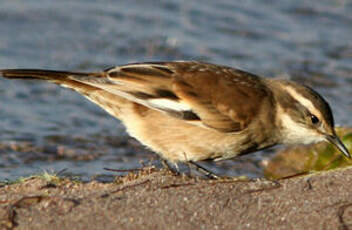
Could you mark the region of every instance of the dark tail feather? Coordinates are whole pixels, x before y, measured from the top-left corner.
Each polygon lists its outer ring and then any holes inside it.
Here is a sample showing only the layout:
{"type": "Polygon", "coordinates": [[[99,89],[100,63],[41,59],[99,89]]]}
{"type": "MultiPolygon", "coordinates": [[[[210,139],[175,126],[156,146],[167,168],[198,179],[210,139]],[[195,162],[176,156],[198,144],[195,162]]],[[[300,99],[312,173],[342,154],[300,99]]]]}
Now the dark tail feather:
{"type": "Polygon", "coordinates": [[[110,93],[102,89],[85,83],[80,81],[75,80],[75,78],[84,77],[88,78],[93,77],[102,78],[106,76],[105,72],[86,73],[78,72],[57,71],[51,70],[29,69],[0,69],[0,76],[11,79],[37,79],[46,80],[55,83],[64,87],[70,88],[82,94],[114,116],[119,117],[120,106],[124,103],[129,103],[126,99],[110,93]]]}
{"type": "Polygon", "coordinates": [[[98,74],[94,73],[87,73],[73,72],[59,71],[51,70],[29,69],[2,69],[4,70],[0,70],[0,75],[6,78],[15,79],[33,79],[54,80],[64,80],[68,78],[70,76],[98,76],[98,74]]]}
{"type": "Polygon", "coordinates": [[[59,71],[51,70],[29,69],[4,69],[0,71],[0,76],[11,79],[33,79],[46,80],[55,83],[64,87],[68,87],[85,95],[87,95],[93,91],[97,90],[98,88],[89,85],[81,82],[79,82],[71,78],[80,76],[83,77],[103,77],[105,73],[87,73],[77,72],[59,71]]]}

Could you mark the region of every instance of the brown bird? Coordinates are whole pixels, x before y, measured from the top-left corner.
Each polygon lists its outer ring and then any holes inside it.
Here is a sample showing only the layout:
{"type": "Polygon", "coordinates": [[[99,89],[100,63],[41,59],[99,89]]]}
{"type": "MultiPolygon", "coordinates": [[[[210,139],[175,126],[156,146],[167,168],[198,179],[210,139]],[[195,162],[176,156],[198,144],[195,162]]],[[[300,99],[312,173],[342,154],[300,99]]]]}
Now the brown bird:
{"type": "Polygon", "coordinates": [[[189,61],[180,61],[176,62],[156,62],[128,64],[107,69],[101,72],[87,73],[30,69],[8,69],[0,70],[2,76],[8,78],[39,79],[50,81],[77,91],[104,109],[113,116],[121,120],[126,127],[129,134],[154,151],[164,159],[172,163],[183,162],[189,162],[198,166],[195,162],[209,159],[216,160],[227,159],[259,150],[278,144],[307,144],[323,141],[328,141],[335,145],[346,157],[351,157],[348,151],[335,133],[333,116],[329,104],[315,91],[308,87],[288,80],[266,79],[234,68],[206,63],[189,61]]]}

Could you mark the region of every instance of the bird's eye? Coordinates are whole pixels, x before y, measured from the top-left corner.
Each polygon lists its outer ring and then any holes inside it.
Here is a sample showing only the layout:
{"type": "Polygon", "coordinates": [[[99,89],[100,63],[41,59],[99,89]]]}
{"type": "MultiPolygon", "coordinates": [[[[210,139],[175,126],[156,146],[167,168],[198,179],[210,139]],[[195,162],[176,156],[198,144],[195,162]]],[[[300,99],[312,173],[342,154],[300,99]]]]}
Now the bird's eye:
{"type": "Polygon", "coordinates": [[[314,115],[311,115],[311,120],[312,124],[318,124],[320,122],[318,118],[314,115]]]}

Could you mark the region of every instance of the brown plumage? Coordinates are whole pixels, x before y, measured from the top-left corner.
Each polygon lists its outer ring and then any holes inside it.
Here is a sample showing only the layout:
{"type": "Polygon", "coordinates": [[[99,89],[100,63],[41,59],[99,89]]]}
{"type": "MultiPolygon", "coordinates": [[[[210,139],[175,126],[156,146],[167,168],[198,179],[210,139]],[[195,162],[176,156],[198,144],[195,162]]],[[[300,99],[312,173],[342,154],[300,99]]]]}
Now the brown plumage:
{"type": "MultiPolygon", "coordinates": [[[[295,143],[303,142],[305,129],[312,142],[322,140],[322,136],[317,135],[318,131],[325,135],[336,136],[333,127],[333,120],[327,121],[331,113],[330,107],[316,92],[306,87],[287,81],[268,80],[243,71],[228,67],[198,62],[155,62],[153,63],[138,63],[115,67],[96,73],[85,73],[24,69],[0,70],[3,77],[10,78],[44,79],[75,90],[103,108],[108,112],[122,121],[130,134],[159,154],[163,158],[172,162],[198,161],[208,159],[226,159],[281,143],[295,143]],[[304,119],[313,112],[321,121],[321,126],[317,127],[311,124],[301,127],[297,122],[297,130],[294,125],[298,118],[290,119],[291,115],[296,113],[304,119]],[[280,115],[285,113],[288,117],[280,115]],[[293,134],[298,136],[289,136],[293,134]]],[[[305,122],[310,123],[310,118],[305,122]]],[[[344,148],[344,153],[349,152],[344,148]]]]}

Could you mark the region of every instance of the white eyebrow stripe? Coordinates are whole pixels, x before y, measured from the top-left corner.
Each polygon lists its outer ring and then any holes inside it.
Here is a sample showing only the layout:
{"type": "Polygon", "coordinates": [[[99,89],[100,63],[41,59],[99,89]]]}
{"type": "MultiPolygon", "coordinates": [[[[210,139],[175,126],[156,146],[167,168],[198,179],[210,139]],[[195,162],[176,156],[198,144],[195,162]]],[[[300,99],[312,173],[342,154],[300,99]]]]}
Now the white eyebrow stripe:
{"type": "Polygon", "coordinates": [[[317,116],[321,116],[321,115],[318,109],[314,106],[312,102],[297,92],[293,87],[287,86],[285,87],[287,91],[292,97],[303,105],[312,113],[317,116]]]}

